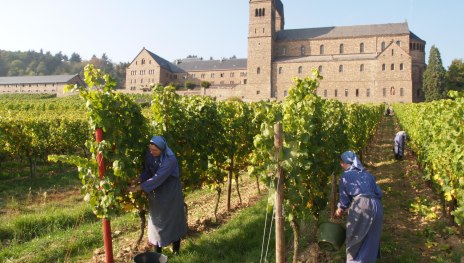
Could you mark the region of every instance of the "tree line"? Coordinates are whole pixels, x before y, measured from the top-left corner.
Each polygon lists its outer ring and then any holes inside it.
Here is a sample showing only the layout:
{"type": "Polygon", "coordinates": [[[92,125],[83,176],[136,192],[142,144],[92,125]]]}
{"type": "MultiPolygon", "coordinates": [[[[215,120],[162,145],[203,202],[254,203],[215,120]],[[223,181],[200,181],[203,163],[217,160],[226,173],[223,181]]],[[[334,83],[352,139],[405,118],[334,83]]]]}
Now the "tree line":
{"type": "Polygon", "coordinates": [[[97,68],[101,69],[104,73],[108,74],[117,81],[117,88],[124,88],[125,84],[126,67],[130,64],[121,62],[117,64],[112,62],[105,53],[100,57],[93,55],[90,60],[83,60],[79,54],[75,52],[68,56],[60,51],[59,53],[53,54],[49,51],[45,52],[42,49],[38,52],[32,50],[26,51],[12,51],[0,50],[0,77],[9,76],[38,76],[55,75],[76,74],[83,75],[83,69],[86,64],[93,64],[97,68]]]}
{"type": "Polygon", "coordinates": [[[434,45],[430,48],[428,64],[423,76],[423,87],[425,95],[425,99],[427,102],[447,98],[448,91],[454,90],[457,91],[464,91],[464,59],[454,59],[448,69],[447,71],[443,66],[440,53],[437,47],[434,45]]]}

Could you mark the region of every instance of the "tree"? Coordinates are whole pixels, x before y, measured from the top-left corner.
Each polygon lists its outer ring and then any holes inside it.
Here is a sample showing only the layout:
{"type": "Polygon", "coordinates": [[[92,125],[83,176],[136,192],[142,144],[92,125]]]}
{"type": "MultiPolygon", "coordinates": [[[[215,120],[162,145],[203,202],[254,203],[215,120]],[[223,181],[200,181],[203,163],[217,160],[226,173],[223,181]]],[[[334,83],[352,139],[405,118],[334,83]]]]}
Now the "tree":
{"type": "Polygon", "coordinates": [[[200,85],[201,85],[201,87],[205,88],[209,88],[211,85],[211,83],[207,81],[202,81],[200,85]]]}
{"type": "Polygon", "coordinates": [[[74,52],[74,54],[73,52],[69,60],[72,63],[78,63],[82,62],[82,59],[80,55],[74,52]]]}
{"type": "Polygon", "coordinates": [[[446,74],[446,81],[448,90],[464,91],[464,63],[463,59],[454,59],[451,64],[446,74]]]}
{"type": "Polygon", "coordinates": [[[186,81],[185,80],[184,85],[185,88],[190,90],[194,88],[196,85],[193,81],[186,81]]]}
{"type": "Polygon", "coordinates": [[[446,98],[447,88],[446,90],[445,76],[446,72],[443,66],[440,53],[438,49],[433,45],[430,50],[428,64],[426,69],[424,73],[423,79],[425,96],[425,100],[428,102],[441,99],[446,98]]]}

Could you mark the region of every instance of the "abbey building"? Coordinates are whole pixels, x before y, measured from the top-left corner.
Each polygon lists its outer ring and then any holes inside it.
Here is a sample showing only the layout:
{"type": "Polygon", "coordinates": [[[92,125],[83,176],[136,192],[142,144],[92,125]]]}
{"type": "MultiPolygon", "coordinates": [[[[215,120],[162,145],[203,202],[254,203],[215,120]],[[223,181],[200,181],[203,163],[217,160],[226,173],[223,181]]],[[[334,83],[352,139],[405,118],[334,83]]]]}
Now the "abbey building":
{"type": "Polygon", "coordinates": [[[248,58],[224,58],[220,60],[207,60],[195,57],[169,62],[156,53],[143,48],[126,69],[126,92],[138,92],[149,91],[152,84],[187,86],[196,88],[178,92],[186,94],[193,94],[213,96],[222,99],[237,97],[245,101],[273,99],[280,101],[287,95],[294,77],[304,77],[310,75],[313,68],[318,69],[323,78],[317,91],[319,96],[349,102],[423,102],[422,75],[426,68],[424,51],[426,42],[411,32],[406,22],[401,23],[294,29],[285,29],[284,8],[281,0],[249,0],[248,58]]]}

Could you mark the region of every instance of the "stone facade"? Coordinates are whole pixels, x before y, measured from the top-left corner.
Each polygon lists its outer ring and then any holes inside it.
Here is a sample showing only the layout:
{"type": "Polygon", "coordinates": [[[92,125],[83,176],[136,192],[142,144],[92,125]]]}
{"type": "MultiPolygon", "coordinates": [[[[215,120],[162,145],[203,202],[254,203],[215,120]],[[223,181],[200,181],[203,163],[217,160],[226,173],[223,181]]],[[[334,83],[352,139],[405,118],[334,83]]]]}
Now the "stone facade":
{"type": "Polygon", "coordinates": [[[336,99],[347,102],[373,102],[380,103],[403,102],[423,102],[422,75],[425,70],[425,42],[410,31],[407,23],[299,29],[284,30],[285,21],[282,2],[278,0],[249,0],[248,58],[243,60],[235,58],[216,60],[205,60],[195,57],[169,62],[144,48],[127,68],[126,87],[127,92],[137,92],[150,91],[150,85],[154,84],[183,86],[187,82],[196,86],[194,90],[178,91],[183,94],[195,94],[212,96],[222,99],[237,97],[247,101],[269,99],[282,100],[288,93],[294,77],[302,78],[311,74],[312,69],[318,69],[323,78],[317,91],[321,97],[336,99]],[[208,88],[199,88],[204,80],[212,85],[208,88]]]}
{"type": "Polygon", "coordinates": [[[78,74],[74,75],[60,75],[38,76],[28,76],[6,77],[0,77],[0,94],[12,94],[16,93],[25,94],[35,94],[44,93],[55,94],[59,97],[74,94],[70,92],[68,93],[64,93],[63,90],[66,85],[70,85],[77,84],[80,86],[85,86],[85,84],[78,74]]]}

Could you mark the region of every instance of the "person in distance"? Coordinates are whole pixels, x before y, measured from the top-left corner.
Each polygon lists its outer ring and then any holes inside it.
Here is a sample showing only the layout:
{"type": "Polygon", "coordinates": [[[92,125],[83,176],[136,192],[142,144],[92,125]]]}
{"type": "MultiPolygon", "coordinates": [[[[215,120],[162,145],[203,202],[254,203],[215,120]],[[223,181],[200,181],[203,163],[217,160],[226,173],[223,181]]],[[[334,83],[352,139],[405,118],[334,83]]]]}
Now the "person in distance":
{"type": "Polygon", "coordinates": [[[404,131],[398,131],[400,132],[396,133],[394,140],[394,151],[395,159],[398,160],[402,160],[402,159],[404,156],[404,149],[406,144],[407,136],[406,132],[404,131]]]}
{"type": "Polygon", "coordinates": [[[373,175],[366,171],[356,154],[351,151],[346,151],[341,156],[340,164],[344,171],[341,175],[339,181],[339,199],[335,216],[341,217],[344,211],[348,211],[346,222],[346,254],[348,263],[367,263],[376,262],[376,258],[380,258],[380,239],[383,220],[383,207],[381,201],[383,194],[373,175]]]}
{"type": "Polygon", "coordinates": [[[184,199],[181,185],[179,168],[177,159],[174,153],[168,146],[164,137],[160,136],[153,136],[150,141],[149,146],[149,150],[146,155],[144,165],[144,171],[139,175],[138,185],[129,187],[129,191],[146,191],[149,203],[148,236],[149,242],[155,246],[155,252],[162,253],[162,247],[172,244],[174,254],[179,254],[181,239],[187,232],[187,226],[184,205],[184,199]]]}

